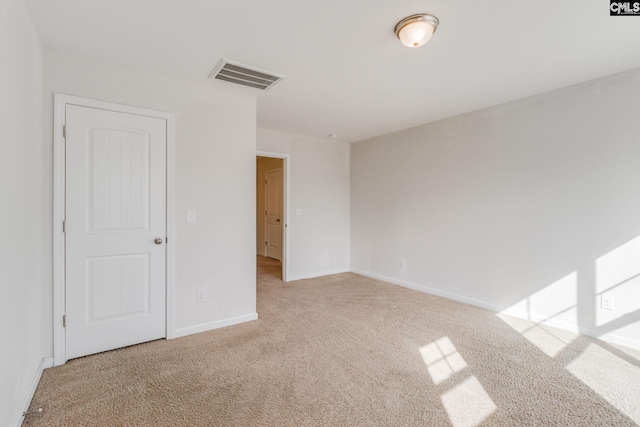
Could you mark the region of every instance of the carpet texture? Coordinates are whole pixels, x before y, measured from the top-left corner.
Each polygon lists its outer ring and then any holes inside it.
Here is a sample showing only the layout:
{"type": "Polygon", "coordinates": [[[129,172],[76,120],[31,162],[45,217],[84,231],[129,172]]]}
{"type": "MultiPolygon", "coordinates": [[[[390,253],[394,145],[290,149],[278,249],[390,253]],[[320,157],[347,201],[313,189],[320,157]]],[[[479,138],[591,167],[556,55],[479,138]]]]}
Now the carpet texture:
{"type": "Polygon", "coordinates": [[[455,426],[632,426],[640,422],[640,352],[521,320],[349,273],[287,283],[278,280],[280,263],[260,257],[258,281],[259,320],[170,341],[161,340],[69,361],[66,365],[45,370],[30,408],[44,407],[43,413],[27,416],[24,426],[455,426]]]}

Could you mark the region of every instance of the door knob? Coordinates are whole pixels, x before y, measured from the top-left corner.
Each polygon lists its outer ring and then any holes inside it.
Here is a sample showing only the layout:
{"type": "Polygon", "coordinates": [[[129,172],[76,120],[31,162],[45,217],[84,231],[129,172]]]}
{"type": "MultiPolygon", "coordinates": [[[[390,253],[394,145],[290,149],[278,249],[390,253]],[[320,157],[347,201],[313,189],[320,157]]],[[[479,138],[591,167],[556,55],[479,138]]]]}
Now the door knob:
{"type": "Polygon", "coordinates": [[[163,239],[158,237],[154,239],[154,243],[157,245],[159,245],[163,243],[163,239]]]}
{"type": "Polygon", "coordinates": [[[276,219],[276,222],[280,222],[280,219],[276,219]]]}

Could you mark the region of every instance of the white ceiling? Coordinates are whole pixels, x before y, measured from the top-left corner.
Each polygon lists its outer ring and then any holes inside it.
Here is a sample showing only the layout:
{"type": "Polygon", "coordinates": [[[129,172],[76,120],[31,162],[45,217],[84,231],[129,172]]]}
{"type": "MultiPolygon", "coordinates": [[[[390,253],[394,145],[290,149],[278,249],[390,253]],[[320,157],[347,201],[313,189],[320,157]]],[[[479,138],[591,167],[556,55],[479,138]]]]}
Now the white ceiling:
{"type": "Polygon", "coordinates": [[[640,67],[640,17],[610,17],[607,0],[466,0],[398,1],[376,0],[327,0],[311,2],[296,0],[238,0],[234,1],[188,0],[25,0],[45,45],[132,67],[252,94],[257,91],[206,78],[221,57],[288,76],[270,91],[258,95],[258,126],[325,139],[329,133],[338,133],[338,140],[352,142],[634,68],[640,67]],[[421,12],[435,14],[442,23],[431,41],[419,49],[403,47],[393,33],[395,23],[406,16],[421,12]]]}

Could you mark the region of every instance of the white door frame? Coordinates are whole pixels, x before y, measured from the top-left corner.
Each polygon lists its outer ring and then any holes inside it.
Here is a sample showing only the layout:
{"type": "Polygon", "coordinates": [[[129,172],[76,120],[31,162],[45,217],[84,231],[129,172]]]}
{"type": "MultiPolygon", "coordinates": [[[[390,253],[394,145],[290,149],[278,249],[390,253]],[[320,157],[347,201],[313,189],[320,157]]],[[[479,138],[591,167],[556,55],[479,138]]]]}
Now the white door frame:
{"type": "Polygon", "coordinates": [[[173,198],[174,166],[174,138],[175,114],[85,98],[55,93],[54,98],[53,183],[53,345],[54,367],[66,363],[66,347],[65,330],[63,324],[63,317],[66,311],[65,306],[65,238],[63,230],[63,222],[65,218],[65,192],[66,188],[65,177],[65,145],[64,130],[66,105],[74,105],[132,114],[166,120],[167,126],[167,177],[166,236],[167,240],[166,253],[166,339],[174,338],[174,291],[173,287],[175,238],[174,233],[174,202],[173,198]]]}
{"type": "Polygon", "coordinates": [[[283,183],[284,187],[283,192],[283,225],[282,229],[283,237],[282,241],[283,245],[282,251],[283,255],[282,266],[282,280],[287,283],[289,274],[290,233],[288,229],[290,189],[290,174],[289,172],[291,163],[290,154],[279,153],[266,151],[262,151],[258,150],[255,156],[284,159],[282,167],[283,171],[283,183]]]}

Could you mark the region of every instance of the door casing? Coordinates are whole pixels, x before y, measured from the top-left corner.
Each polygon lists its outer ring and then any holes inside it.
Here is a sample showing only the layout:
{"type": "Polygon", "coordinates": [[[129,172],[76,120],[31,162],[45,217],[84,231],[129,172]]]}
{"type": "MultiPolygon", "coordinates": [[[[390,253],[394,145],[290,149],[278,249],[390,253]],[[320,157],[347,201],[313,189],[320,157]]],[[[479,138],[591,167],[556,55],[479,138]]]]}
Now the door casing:
{"type": "Polygon", "coordinates": [[[174,234],[174,201],[173,197],[174,167],[174,139],[175,117],[170,113],[56,93],[54,96],[53,182],[53,325],[54,367],[66,363],[66,344],[63,317],[65,313],[65,238],[63,230],[63,222],[65,218],[65,145],[64,130],[66,105],[75,105],[157,118],[166,120],[167,126],[167,165],[167,195],[166,216],[167,220],[166,275],[166,339],[174,338],[174,249],[175,245],[174,234]]]}
{"type": "Polygon", "coordinates": [[[291,159],[289,154],[257,150],[256,155],[257,156],[283,159],[282,170],[283,168],[283,215],[282,219],[283,223],[282,230],[283,235],[282,244],[283,245],[282,252],[283,256],[282,263],[282,280],[287,283],[289,275],[290,238],[290,233],[288,228],[289,218],[290,182],[291,159]]]}

